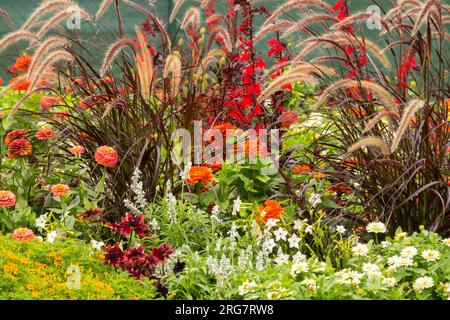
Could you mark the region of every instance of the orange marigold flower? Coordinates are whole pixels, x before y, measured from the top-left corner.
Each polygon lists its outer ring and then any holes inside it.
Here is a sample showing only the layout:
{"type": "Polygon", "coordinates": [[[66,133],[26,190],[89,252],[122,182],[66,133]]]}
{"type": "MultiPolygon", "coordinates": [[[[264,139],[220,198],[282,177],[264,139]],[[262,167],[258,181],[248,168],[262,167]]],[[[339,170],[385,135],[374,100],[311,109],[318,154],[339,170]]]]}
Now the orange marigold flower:
{"type": "Polygon", "coordinates": [[[5,142],[6,146],[10,146],[8,145],[13,141],[17,139],[25,139],[26,137],[26,133],[28,133],[24,130],[18,129],[19,130],[14,130],[8,133],[5,139],[5,142]]]}
{"type": "Polygon", "coordinates": [[[16,202],[16,198],[15,194],[10,191],[4,190],[0,190],[0,208],[5,207],[10,207],[14,206],[16,202]]]}
{"type": "Polygon", "coordinates": [[[117,152],[114,148],[107,146],[102,146],[96,149],[94,157],[96,162],[101,165],[107,167],[113,167],[117,164],[118,160],[118,156],[117,152]]]}
{"type": "Polygon", "coordinates": [[[284,214],[284,209],[281,204],[281,203],[275,200],[271,200],[269,199],[265,201],[264,206],[262,203],[257,210],[255,217],[256,221],[261,224],[266,223],[270,219],[276,220],[280,220],[282,215],[284,214]]]}
{"type": "Polygon", "coordinates": [[[84,154],[86,150],[85,149],[83,146],[77,145],[79,146],[75,146],[69,149],[69,152],[73,155],[80,155],[84,154]]]}
{"type": "Polygon", "coordinates": [[[202,182],[203,185],[207,185],[212,181],[213,177],[212,171],[209,167],[203,166],[192,166],[189,171],[189,173],[187,181],[189,185],[192,185],[197,183],[202,182]]]}
{"type": "Polygon", "coordinates": [[[68,185],[64,184],[55,184],[50,187],[50,191],[54,196],[59,197],[64,195],[70,192],[70,188],[68,185]]]}
{"type": "Polygon", "coordinates": [[[32,60],[32,57],[28,55],[21,55],[23,56],[19,56],[16,60],[14,67],[17,72],[21,72],[23,73],[27,72],[32,60]]]}
{"type": "Polygon", "coordinates": [[[10,82],[11,88],[14,90],[23,91],[27,91],[29,88],[31,84],[30,81],[22,77],[15,77],[10,80],[10,82]]]}
{"type": "Polygon", "coordinates": [[[282,113],[280,117],[281,125],[284,127],[288,127],[297,123],[298,121],[298,116],[296,112],[291,110],[287,110],[282,113]]]}
{"type": "Polygon", "coordinates": [[[49,140],[54,138],[55,136],[56,138],[56,133],[51,129],[47,127],[43,127],[37,130],[39,131],[36,132],[36,136],[38,140],[49,140]]]}
{"type": "Polygon", "coordinates": [[[13,239],[21,241],[29,241],[34,239],[35,237],[35,236],[32,230],[28,228],[18,228],[13,231],[12,236],[13,239]]]}
{"type": "Polygon", "coordinates": [[[39,105],[42,110],[47,110],[51,108],[59,103],[63,101],[63,99],[59,97],[45,96],[41,98],[39,105]]]}
{"type": "Polygon", "coordinates": [[[295,167],[293,171],[296,174],[300,174],[302,173],[311,171],[311,167],[307,165],[299,165],[295,167]]]}
{"type": "Polygon", "coordinates": [[[32,146],[30,142],[24,139],[17,139],[13,141],[8,145],[8,158],[14,158],[20,156],[26,156],[32,153],[32,146]]]}

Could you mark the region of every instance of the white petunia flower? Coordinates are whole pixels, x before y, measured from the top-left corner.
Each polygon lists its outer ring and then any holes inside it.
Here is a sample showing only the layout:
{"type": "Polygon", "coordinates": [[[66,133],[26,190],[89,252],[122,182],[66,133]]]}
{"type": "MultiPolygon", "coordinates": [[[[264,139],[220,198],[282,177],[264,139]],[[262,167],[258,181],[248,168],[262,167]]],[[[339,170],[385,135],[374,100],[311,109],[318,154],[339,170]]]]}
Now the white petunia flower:
{"type": "Polygon", "coordinates": [[[308,234],[311,234],[313,229],[311,225],[307,225],[307,227],[306,227],[304,232],[308,234]]]}
{"type": "Polygon", "coordinates": [[[294,263],[302,261],[306,261],[306,256],[302,253],[299,251],[298,250],[292,258],[294,263]]]}
{"type": "Polygon", "coordinates": [[[336,231],[341,234],[344,234],[346,231],[345,227],[341,225],[337,225],[339,226],[336,226],[336,231]]]}
{"type": "Polygon", "coordinates": [[[279,221],[280,220],[272,219],[268,219],[265,225],[269,230],[277,226],[277,225],[279,221]]]}
{"type": "Polygon", "coordinates": [[[355,256],[366,256],[369,251],[369,248],[364,244],[358,243],[357,245],[352,248],[352,251],[355,256]]]}
{"type": "Polygon", "coordinates": [[[35,220],[35,227],[37,228],[41,231],[46,228],[46,226],[48,219],[47,214],[44,214],[40,216],[35,220]]]}
{"type": "Polygon", "coordinates": [[[282,228],[278,228],[274,233],[275,239],[277,241],[282,240],[286,240],[286,235],[287,237],[288,232],[282,228]]]}
{"type": "Polygon", "coordinates": [[[321,197],[321,195],[313,192],[308,199],[308,201],[314,209],[318,204],[320,204],[322,202],[321,197]]]}
{"type": "Polygon", "coordinates": [[[53,243],[55,240],[57,236],[57,232],[55,231],[53,231],[48,234],[47,235],[47,241],[51,243],[53,243]]]}
{"type": "Polygon", "coordinates": [[[407,246],[409,247],[405,247],[400,253],[400,256],[405,258],[409,258],[411,259],[415,256],[416,256],[418,251],[417,250],[416,248],[412,246],[407,246]]]}
{"type": "Polygon", "coordinates": [[[91,240],[91,245],[94,250],[101,250],[101,248],[105,245],[104,242],[93,240],[91,240]]]}
{"type": "Polygon", "coordinates": [[[380,222],[369,222],[366,228],[367,232],[372,233],[385,233],[386,231],[386,227],[384,223],[380,222]]]}
{"type": "Polygon", "coordinates": [[[306,224],[306,220],[307,219],[303,220],[298,219],[294,221],[294,227],[293,225],[294,230],[298,230],[299,231],[303,230],[303,229],[306,224]]]}
{"type": "Polygon", "coordinates": [[[440,252],[435,250],[427,249],[429,250],[424,250],[421,255],[427,262],[433,262],[439,260],[440,256],[440,252]]]}
{"type": "Polygon", "coordinates": [[[262,246],[263,250],[270,254],[277,245],[274,240],[275,239],[271,238],[265,241],[264,241],[262,246]]]}
{"type": "Polygon", "coordinates": [[[233,209],[232,214],[235,215],[235,214],[240,212],[241,208],[241,203],[242,203],[239,196],[238,197],[238,198],[233,201],[233,209]]]}
{"type": "Polygon", "coordinates": [[[289,260],[289,256],[288,254],[284,254],[281,248],[278,249],[277,257],[275,258],[275,262],[280,265],[282,265],[288,262],[289,260]]]}
{"type": "Polygon", "coordinates": [[[423,291],[425,289],[433,287],[434,283],[432,278],[427,276],[423,277],[421,277],[416,279],[413,285],[414,290],[418,291],[419,292],[423,291]]]}
{"type": "Polygon", "coordinates": [[[300,237],[299,237],[295,234],[294,234],[288,239],[289,245],[289,247],[292,248],[299,248],[299,243],[301,239],[300,237]]]}

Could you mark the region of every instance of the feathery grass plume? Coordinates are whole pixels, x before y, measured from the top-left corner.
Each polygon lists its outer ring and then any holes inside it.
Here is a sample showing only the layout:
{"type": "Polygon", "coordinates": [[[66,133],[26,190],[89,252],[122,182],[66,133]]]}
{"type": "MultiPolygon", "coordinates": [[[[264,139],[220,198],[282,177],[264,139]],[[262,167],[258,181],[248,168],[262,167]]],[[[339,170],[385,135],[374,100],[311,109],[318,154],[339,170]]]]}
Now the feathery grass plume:
{"type": "Polygon", "coordinates": [[[204,73],[210,64],[215,63],[218,61],[217,56],[224,57],[226,57],[226,53],[221,49],[212,49],[214,50],[210,50],[203,60],[200,63],[196,73],[199,78],[203,72],[204,73]]]}
{"type": "Polygon", "coordinates": [[[115,59],[117,58],[118,54],[128,46],[132,49],[134,49],[132,43],[127,39],[119,39],[119,40],[110,45],[110,46],[107,51],[103,60],[102,65],[100,69],[100,76],[104,77],[106,73],[112,64],[115,59]]]}
{"type": "Polygon", "coordinates": [[[388,91],[379,85],[370,81],[364,80],[358,81],[350,79],[344,79],[339,81],[338,81],[331,85],[326,88],[318,99],[315,105],[316,108],[320,106],[326,99],[328,97],[334,92],[340,89],[344,88],[361,87],[374,93],[384,102],[386,106],[391,106],[389,107],[395,106],[395,100],[388,91]]]}
{"type": "Polygon", "coordinates": [[[328,62],[332,60],[339,60],[343,62],[347,62],[347,59],[344,58],[340,56],[336,56],[326,55],[328,56],[323,56],[317,57],[311,60],[310,63],[313,64],[324,62],[328,62]]]}
{"type": "Polygon", "coordinates": [[[397,6],[395,6],[388,11],[382,19],[384,21],[388,21],[395,15],[399,13],[407,6],[419,7],[423,4],[419,1],[415,0],[403,0],[405,1],[400,1],[397,6]]]}
{"type": "Polygon", "coordinates": [[[38,82],[42,77],[42,76],[49,67],[60,61],[73,61],[74,58],[68,51],[59,50],[51,53],[38,65],[35,68],[32,72],[30,76],[30,86],[27,92],[28,93],[32,92],[35,88],[38,82]]]}
{"type": "Polygon", "coordinates": [[[267,71],[262,78],[262,81],[264,81],[274,74],[287,67],[288,66],[292,65],[292,62],[290,61],[286,61],[281,63],[275,64],[267,71]]]}
{"type": "Polygon", "coordinates": [[[163,77],[168,80],[171,74],[170,84],[171,88],[170,93],[172,98],[175,98],[178,94],[181,82],[181,74],[182,66],[179,54],[177,51],[167,56],[163,72],[163,77]]]}
{"type": "Polygon", "coordinates": [[[373,146],[379,148],[384,155],[388,155],[390,154],[389,149],[385,142],[380,138],[376,137],[367,137],[360,140],[348,148],[347,151],[348,153],[352,153],[362,148],[363,147],[369,146],[373,146]]]}
{"type": "Polygon", "coordinates": [[[391,151],[392,153],[397,149],[400,142],[401,138],[405,132],[408,127],[410,121],[414,116],[417,111],[421,109],[425,105],[424,101],[416,99],[410,102],[407,106],[404,111],[398,128],[394,135],[394,136],[391,147],[391,151]]]}
{"type": "Polygon", "coordinates": [[[332,26],[331,29],[338,29],[355,22],[361,20],[369,18],[374,18],[374,17],[371,13],[365,12],[357,12],[341,20],[332,26]]]}
{"type": "Polygon", "coordinates": [[[25,40],[32,43],[39,40],[39,39],[34,33],[27,31],[21,30],[20,30],[6,34],[1,40],[0,38],[0,53],[14,43],[25,40]]]}
{"type": "Polygon", "coordinates": [[[315,43],[311,43],[313,44],[306,45],[292,60],[295,63],[300,61],[309,54],[317,48],[317,44],[315,43]]]}
{"type": "MultiPolygon", "coordinates": [[[[284,29],[287,29],[291,27],[296,23],[291,21],[285,20],[279,20],[263,27],[257,32],[254,38],[254,43],[258,42],[265,37],[271,33],[276,33],[284,29]]],[[[299,31],[301,31],[310,34],[310,32],[306,29],[304,28],[299,31]]]]}
{"type": "Polygon", "coordinates": [[[315,0],[290,0],[279,7],[269,16],[263,24],[262,27],[263,28],[267,25],[271,23],[279,16],[287,11],[288,11],[294,8],[298,8],[303,5],[319,7],[323,9],[328,12],[332,12],[332,7],[329,5],[321,1],[315,0]]]}
{"type": "Polygon", "coordinates": [[[0,17],[3,17],[10,26],[14,26],[14,24],[10,16],[7,11],[1,8],[0,9],[0,17]]]}
{"type": "Polygon", "coordinates": [[[396,41],[391,43],[384,48],[383,48],[381,52],[384,54],[388,51],[396,47],[396,46],[403,45],[410,45],[411,43],[407,41],[396,41]]]}
{"type": "Polygon", "coordinates": [[[139,81],[140,85],[141,93],[145,100],[148,100],[152,91],[154,72],[152,59],[149,53],[144,50],[147,46],[146,38],[141,29],[137,26],[135,26],[135,31],[137,35],[138,42],[143,52],[140,54],[136,54],[135,60],[139,77],[139,81]]]}
{"type": "Polygon", "coordinates": [[[233,48],[233,46],[231,38],[229,33],[224,27],[220,26],[215,26],[210,35],[211,42],[218,39],[218,38],[222,38],[224,47],[230,52],[232,52],[233,48]]]}
{"type": "Polygon", "coordinates": [[[326,20],[336,21],[335,22],[339,21],[337,18],[331,15],[327,14],[316,14],[309,17],[303,19],[299,22],[295,24],[288,29],[286,31],[283,35],[283,39],[295,32],[304,28],[310,24],[318,22],[322,22],[326,20]]]}
{"type": "Polygon", "coordinates": [[[380,122],[383,118],[386,118],[398,116],[398,114],[394,111],[382,110],[384,111],[379,112],[373,117],[367,123],[364,129],[363,129],[362,133],[366,133],[376,126],[376,124],[380,122]]]}
{"type": "Polygon", "coordinates": [[[41,38],[46,34],[53,28],[58,25],[61,21],[70,17],[75,14],[77,14],[87,20],[91,20],[91,17],[89,13],[82,9],[77,6],[73,6],[73,7],[68,8],[63,11],[60,12],[55,15],[45,23],[37,33],[37,37],[41,38]]]}
{"type": "Polygon", "coordinates": [[[299,81],[305,81],[316,82],[312,74],[323,74],[330,75],[334,74],[334,70],[330,68],[318,65],[314,66],[306,63],[299,65],[293,66],[291,70],[285,74],[277,78],[272,82],[263,90],[258,98],[258,102],[261,103],[273,93],[278,90],[284,85],[299,81]]]}
{"type": "Polygon", "coordinates": [[[430,15],[431,10],[434,5],[439,11],[440,3],[440,1],[436,0],[429,0],[426,4],[421,7],[421,11],[420,13],[413,29],[411,32],[412,35],[415,35],[424,21],[426,21],[430,15]],[[424,18],[427,17],[427,19],[424,18]]]}
{"type": "Polygon", "coordinates": [[[123,0],[124,3],[132,7],[148,16],[155,24],[159,30],[160,30],[164,37],[166,42],[169,49],[170,52],[172,47],[170,38],[167,32],[162,23],[155,14],[141,6],[131,1],[127,0],[123,0]]]}
{"type": "Polygon", "coordinates": [[[189,7],[191,8],[188,8],[180,24],[180,29],[181,27],[183,30],[187,30],[191,25],[194,29],[196,29],[200,22],[201,14],[200,10],[198,8],[194,7],[189,7]]]}
{"type": "Polygon", "coordinates": [[[77,5],[74,1],[66,0],[61,0],[63,1],[57,0],[52,0],[48,1],[45,1],[38,7],[35,10],[29,17],[22,26],[22,30],[29,29],[31,25],[45,15],[49,13],[52,13],[64,8],[73,7],[77,5]]]}
{"type": "Polygon", "coordinates": [[[101,19],[110,6],[112,4],[113,0],[103,0],[95,16],[95,20],[97,20],[101,19]]]}
{"type": "Polygon", "coordinates": [[[175,0],[174,2],[174,6],[171,13],[169,18],[169,22],[172,23],[180,9],[183,4],[184,4],[185,0],[175,0]]]}
{"type": "Polygon", "coordinates": [[[28,77],[30,77],[33,71],[37,65],[41,62],[45,55],[47,53],[51,50],[52,50],[58,47],[63,47],[69,45],[69,42],[65,39],[64,38],[55,36],[56,37],[51,37],[44,41],[36,50],[32,57],[32,60],[29,68],[28,77]]]}

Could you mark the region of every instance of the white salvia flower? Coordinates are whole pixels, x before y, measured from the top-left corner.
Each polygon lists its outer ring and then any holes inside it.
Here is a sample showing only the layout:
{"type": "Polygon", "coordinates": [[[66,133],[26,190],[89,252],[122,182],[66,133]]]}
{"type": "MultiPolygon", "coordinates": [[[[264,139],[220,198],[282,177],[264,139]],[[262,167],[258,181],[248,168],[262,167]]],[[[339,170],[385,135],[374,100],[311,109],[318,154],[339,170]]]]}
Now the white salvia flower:
{"type": "Polygon", "coordinates": [[[236,240],[239,238],[239,233],[237,232],[237,228],[235,222],[233,222],[229,232],[228,233],[230,241],[230,250],[233,252],[237,244],[236,240]]]}
{"type": "Polygon", "coordinates": [[[418,252],[416,248],[412,246],[407,246],[409,247],[405,247],[400,253],[400,256],[406,258],[412,258],[417,255],[417,251],[418,252]]]}
{"type": "Polygon", "coordinates": [[[145,198],[145,193],[143,189],[143,184],[141,180],[141,171],[137,167],[132,174],[130,188],[134,195],[132,203],[129,199],[125,199],[124,202],[125,207],[129,209],[133,214],[139,214],[143,212],[147,206],[147,202],[145,198]]]}
{"type": "Polygon", "coordinates": [[[53,231],[48,234],[47,235],[47,241],[51,243],[55,243],[54,242],[57,236],[57,232],[55,231],[53,231]]]}
{"type": "Polygon", "coordinates": [[[307,226],[304,231],[305,233],[310,234],[312,233],[313,227],[311,225],[307,225],[307,226]]]}
{"type": "Polygon", "coordinates": [[[174,195],[170,192],[169,192],[166,197],[165,199],[168,207],[168,213],[169,219],[172,224],[175,224],[176,222],[177,217],[176,206],[177,201],[174,195]]]}
{"type": "Polygon", "coordinates": [[[318,204],[320,204],[322,202],[321,197],[321,195],[313,192],[308,199],[308,201],[314,209],[318,204]]]}
{"type": "Polygon", "coordinates": [[[242,285],[238,287],[239,293],[240,295],[244,295],[250,292],[257,286],[255,282],[254,281],[246,280],[242,285]]]}
{"type": "Polygon", "coordinates": [[[362,267],[362,271],[369,277],[374,277],[381,276],[381,273],[378,265],[370,263],[364,263],[362,267]]]}
{"type": "Polygon", "coordinates": [[[397,282],[397,280],[395,278],[391,277],[383,277],[382,282],[382,283],[387,285],[390,286],[394,286],[397,282]]]}
{"type": "Polygon", "coordinates": [[[337,225],[339,226],[336,226],[336,231],[341,234],[344,234],[346,231],[345,227],[341,225],[337,225]]]}
{"type": "Polygon", "coordinates": [[[221,237],[219,238],[218,239],[216,243],[215,250],[216,252],[220,252],[222,248],[222,239],[221,237]]]}
{"type": "Polygon", "coordinates": [[[148,223],[150,227],[151,227],[153,231],[156,231],[160,229],[160,227],[156,219],[154,218],[148,223]]]}
{"type": "Polygon", "coordinates": [[[286,240],[286,236],[288,235],[288,232],[282,228],[278,228],[274,233],[274,234],[276,241],[282,240],[286,240]]]}
{"type": "Polygon", "coordinates": [[[386,248],[392,245],[392,243],[388,241],[382,241],[381,244],[382,247],[385,248],[386,248]]]}
{"type": "Polygon", "coordinates": [[[216,205],[212,208],[211,213],[212,213],[211,216],[210,215],[212,221],[217,224],[221,224],[222,222],[223,221],[219,218],[220,208],[220,207],[216,205]]]}
{"type": "Polygon", "coordinates": [[[355,256],[366,256],[369,251],[369,248],[364,244],[358,243],[357,245],[352,248],[352,251],[355,256]]]}
{"type": "Polygon", "coordinates": [[[385,233],[386,231],[386,227],[384,223],[380,222],[369,222],[366,228],[367,232],[372,233],[385,233]]]}
{"type": "Polygon", "coordinates": [[[46,226],[48,219],[47,214],[44,214],[40,216],[35,220],[35,227],[37,228],[41,231],[46,228],[46,226]]]}
{"type": "Polygon", "coordinates": [[[308,278],[306,278],[300,283],[306,286],[310,291],[315,292],[317,288],[317,285],[315,280],[308,278]]]}
{"type": "Polygon", "coordinates": [[[101,250],[101,248],[105,245],[104,242],[93,240],[91,240],[91,245],[94,250],[101,250]]]}
{"type": "Polygon", "coordinates": [[[240,212],[241,208],[241,203],[242,203],[239,196],[238,197],[238,198],[233,201],[233,209],[232,214],[235,215],[240,212]]]}
{"type": "Polygon", "coordinates": [[[309,268],[308,263],[303,261],[304,262],[299,262],[293,263],[292,267],[291,268],[291,275],[294,277],[299,274],[301,273],[308,272],[309,268]]]}
{"type": "Polygon", "coordinates": [[[280,265],[287,263],[289,260],[289,256],[288,254],[284,254],[281,248],[278,249],[277,257],[275,258],[275,262],[280,265]]]}
{"type": "Polygon", "coordinates": [[[445,238],[447,239],[443,239],[442,241],[445,245],[450,246],[450,238],[445,238]]]}
{"type": "Polygon", "coordinates": [[[302,253],[299,251],[298,250],[292,258],[294,263],[304,261],[306,261],[306,256],[302,253]]]}
{"type": "Polygon", "coordinates": [[[189,176],[189,172],[192,166],[192,163],[190,162],[186,164],[184,170],[183,169],[180,173],[180,176],[181,180],[185,181],[186,180],[187,180],[189,176]]]}
{"type": "Polygon", "coordinates": [[[268,219],[265,225],[269,230],[277,226],[278,220],[274,219],[268,219]]]}
{"type": "Polygon", "coordinates": [[[289,245],[289,247],[292,248],[299,248],[299,243],[301,239],[300,237],[299,237],[295,234],[294,234],[288,239],[289,245]]]}
{"type": "Polygon", "coordinates": [[[256,262],[255,266],[258,271],[262,271],[263,270],[265,265],[266,257],[265,251],[261,250],[263,251],[259,251],[256,257],[256,262]]]}
{"type": "Polygon", "coordinates": [[[433,287],[434,283],[432,278],[427,276],[423,277],[421,277],[416,279],[413,285],[414,290],[418,291],[419,292],[423,291],[425,289],[433,287]]]}
{"type": "Polygon", "coordinates": [[[440,252],[435,250],[427,249],[428,250],[424,250],[421,255],[427,262],[432,262],[437,261],[440,257],[440,252]]]}

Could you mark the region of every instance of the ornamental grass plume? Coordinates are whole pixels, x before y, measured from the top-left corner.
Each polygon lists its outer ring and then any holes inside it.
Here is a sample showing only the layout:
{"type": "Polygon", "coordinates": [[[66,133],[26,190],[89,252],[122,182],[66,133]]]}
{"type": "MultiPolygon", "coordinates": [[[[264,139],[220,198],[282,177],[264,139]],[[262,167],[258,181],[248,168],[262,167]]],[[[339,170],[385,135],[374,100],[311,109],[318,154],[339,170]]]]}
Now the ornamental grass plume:
{"type": "Polygon", "coordinates": [[[32,43],[39,40],[37,36],[33,33],[28,31],[20,30],[6,34],[1,40],[0,38],[0,52],[1,52],[6,49],[13,44],[18,42],[21,41],[27,41],[32,43]]]}
{"type": "Polygon", "coordinates": [[[10,191],[6,190],[0,190],[0,208],[4,208],[11,207],[15,206],[16,201],[16,197],[14,193],[10,191]]]}
{"type": "Polygon", "coordinates": [[[182,65],[178,51],[174,53],[167,56],[163,72],[163,77],[168,80],[170,75],[170,81],[169,79],[170,87],[169,92],[170,92],[172,99],[176,97],[179,91],[182,78],[181,72],[182,70],[182,65]]]}
{"type": "MultiPolygon", "coordinates": [[[[59,47],[62,48],[68,46],[69,44],[68,40],[58,36],[52,36],[54,37],[50,37],[44,41],[35,49],[29,69],[30,70],[34,70],[42,61],[46,54],[47,54],[51,51],[59,47]]],[[[30,74],[27,75],[30,76],[30,74]]]]}
{"type": "Polygon", "coordinates": [[[55,27],[59,25],[60,22],[65,20],[65,19],[69,18],[75,14],[87,20],[92,20],[90,14],[76,5],[66,8],[65,10],[61,11],[56,14],[51,18],[48,20],[46,20],[46,22],[36,34],[37,38],[42,38],[51,30],[55,27]]]}
{"type": "Polygon", "coordinates": [[[63,196],[69,193],[71,189],[70,188],[68,185],[59,183],[61,184],[57,184],[50,186],[50,193],[54,195],[52,196],[59,197],[63,196]]]}
{"type": "Polygon", "coordinates": [[[101,19],[106,12],[110,5],[112,4],[113,0],[103,0],[98,9],[95,16],[95,20],[97,20],[101,19]]]}
{"type": "Polygon", "coordinates": [[[48,13],[52,13],[57,11],[68,7],[72,7],[78,5],[74,1],[66,0],[46,0],[39,6],[35,10],[27,19],[22,26],[22,30],[28,29],[37,21],[48,13]]]}
{"type": "Polygon", "coordinates": [[[191,30],[189,29],[196,30],[200,22],[201,14],[199,9],[195,7],[192,7],[188,8],[180,24],[180,28],[181,28],[186,31],[191,30]]]}
{"type": "Polygon", "coordinates": [[[34,233],[31,229],[27,228],[18,228],[14,230],[12,234],[12,238],[19,241],[30,241],[34,239],[35,237],[34,233]]]}
{"type": "Polygon", "coordinates": [[[175,0],[174,3],[173,8],[169,17],[169,23],[172,23],[180,9],[183,4],[184,4],[185,0],[175,0]]]}
{"type": "Polygon", "coordinates": [[[27,156],[31,154],[32,152],[32,146],[31,144],[28,140],[24,139],[16,139],[11,142],[8,146],[8,152],[7,156],[11,159],[23,156],[27,156]]]}
{"type": "Polygon", "coordinates": [[[373,146],[379,148],[382,152],[385,155],[389,155],[390,153],[389,149],[385,142],[380,138],[376,137],[367,137],[362,139],[348,148],[347,151],[348,153],[352,153],[359,149],[363,147],[369,146],[373,146]]]}
{"type": "Polygon", "coordinates": [[[107,72],[110,68],[115,59],[118,57],[119,53],[124,51],[123,50],[127,47],[131,47],[129,48],[134,49],[132,44],[130,40],[126,39],[120,39],[115,42],[111,44],[107,51],[103,60],[102,65],[100,69],[100,77],[104,77],[107,72]]]}
{"type": "Polygon", "coordinates": [[[115,167],[118,161],[118,155],[117,151],[113,148],[108,146],[102,146],[96,149],[94,157],[96,162],[101,165],[105,167],[115,167]]]}

